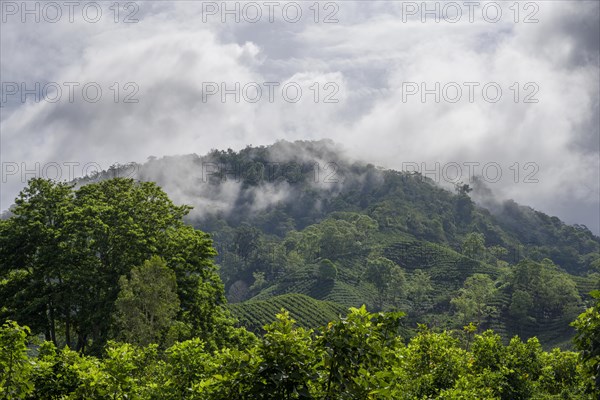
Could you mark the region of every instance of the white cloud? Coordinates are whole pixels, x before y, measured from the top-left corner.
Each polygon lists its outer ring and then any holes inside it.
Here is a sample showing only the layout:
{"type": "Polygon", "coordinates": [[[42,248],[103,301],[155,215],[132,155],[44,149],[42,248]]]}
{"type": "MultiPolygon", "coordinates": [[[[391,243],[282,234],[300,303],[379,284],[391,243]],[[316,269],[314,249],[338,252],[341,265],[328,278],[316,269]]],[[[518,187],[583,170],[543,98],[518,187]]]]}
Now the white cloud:
{"type": "MultiPolygon", "coordinates": [[[[537,2],[539,24],[514,23],[506,2],[502,21],[493,25],[476,14],[476,22],[422,23],[414,16],[407,22],[402,22],[403,2],[339,2],[338,24],[314,23],[306,2],[304,18],[296,24],[285,23],[276,13],[276,22],[222,24],[217,17],[202,22],[201,4],[190,2],[140,2],[139,24],[116,24],[108,17],[97,23],[22,23],[11,20],[2,24],[2,82],[98,82],[104,90],[101,102],[19,104],[17,100],[4,104],[1,123],[3,163],[34,163],[95,162],[105,168],[114,162],[143,161],[149,155],[204,153],[213,148],[240,148],[248,144],[269,144],[279,139],[314,139],[328,137],[344,145],[350,155],[383,166],[400,168],[402,163],[499,162],[504,179],[489,186],[497,193],[599,231],[598,88],[598,3],[537,2]],[[411,100],[403,103],[403,82],[441,82],[497,82],[504,91],[499,103],[486,103],[477,89],[475,103],[464,100],[456,103],[411,100]],[[249,83],[280,82],[274,102],[263,101],[235,103],[231,94],[223,104],[216,95],[202,102],[202,82],[249,83]],[[139,88],[137,104],[113,103],[112,83],[120,82],[120,98],[129,92],[122,87],[125,82],[135,82],[139,88]],[[534,81],[539,87],[538,104],[513,103],[512,83],[520,82],[520,99],[529,92],[522,85],[534,81]],[[284,100],[279,89],[287,82],[301,83],[304,97],[296,104],[284,100]],[[525,162],[538,164],[537,184],[522,184],[525,162]],[[336,103],[322,103],[327,81],[337,84],[336,103]],[[520,163],[520,183],[514,183],[514,162],[520,163]],[[315,81],[319,83],[319,103],[312,101],[315,81]]],[[[22,184],[20,174],[2,180],[1,208],[6,209],[22,184]]]]}

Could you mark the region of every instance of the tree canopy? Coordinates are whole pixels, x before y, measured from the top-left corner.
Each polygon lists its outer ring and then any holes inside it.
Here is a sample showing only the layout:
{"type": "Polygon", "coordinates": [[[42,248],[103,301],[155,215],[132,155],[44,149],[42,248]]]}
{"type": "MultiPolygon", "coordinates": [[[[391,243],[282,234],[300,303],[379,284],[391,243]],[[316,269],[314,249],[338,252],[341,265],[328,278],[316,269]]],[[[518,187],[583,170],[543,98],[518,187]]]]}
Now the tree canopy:
{"type": "Polygon", "coordinates": [[[190,210],[189,206],[176,206],[156,184],[117,178],[87,185],[75,190],[72,185],[34,178],[17,198],[12,217],[0,222],[0,296],[3,300],[1,316],[29,326],[33,332],[42,333],[57,345],[65,344],[77,350],[98,352],[114,334],[112,323],[119,291],[123,291],[122,304],[135,288],[141,297],[147,295],[140,287],[140,271],[134,268],[156,256],[161,257],[175,280],[171,286],[176,292],[179,304],[176,319],[189,327],[190,334],[211,337],[227,319],[227,314],[221,306],[224,301],[224,290],[213,262],[215,253],[208,235],[185,224],[182,219],[190,210]]]}

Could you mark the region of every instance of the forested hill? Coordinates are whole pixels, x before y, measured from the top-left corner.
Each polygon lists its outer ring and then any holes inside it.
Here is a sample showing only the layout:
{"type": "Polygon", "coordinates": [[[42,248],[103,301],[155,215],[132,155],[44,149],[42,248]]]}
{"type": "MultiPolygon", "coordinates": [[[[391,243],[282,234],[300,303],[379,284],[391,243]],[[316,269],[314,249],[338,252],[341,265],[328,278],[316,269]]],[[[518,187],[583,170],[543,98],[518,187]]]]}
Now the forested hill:
{"type": "Polygon", "coordinates": [[[18,195],[9,217],[0,221],[0,388],[0,399],[110,398],[163,399],[424,399],[596,399],[600,385],[600,290],[598,240],[584,227],[568,227],[559,220],[509,202],[497,207],[496,216],[472,203],[470,186],[461,183],[453,193],[420,176],[347,162],[330,142],[280,143],[270,147],[150,160],[146,164],[117,167],[73,184],[36,178],[18,195]],[[137,174],[137,180],[109,177],[137,174]]]}
{"type": "MultiPolygon", "coordinates": [[[[459,185],[451,192],[421,174],[382,169],[372,165],[350,161],[332,141],[281,142],[268,146],[248,147],[238,152],[215,150],[204,156],[194,155],[153,158],[141,165],[133,164],[108,171],[89,180],[119,175],[157,182],[176,203],[195,206],[187,220],[198,228],[210,233],[219,254],[217,259],[230,303],[263,301],[280,295],[296,293],[346,306],[359,306],[364,303],[375,309],[401,308],[417,321],[449,326],[475,319],[506,334],[539,335],[551,342],[564,342],[570,335],[567,321],[583,308],[589,291],[598,285],[600,239],[583,226],[569,226],[558,219],[509,200],[495,203],[492,212],[476,204],[471,198],[481,186],[477,180],[469,186],[459,185]],[[471,303],[460,305],[460,298],[473,275],[491,280],[490,292],[481,309],[471,303]],[[395,266],[399,276],[392,277],[395,266]]],[[[237,316],[245,319],[249,315],[236,305],[237,316]]],[[[269,321],[246,321],[253,327],[269,321]]]]}
{"type": "MultiPolygon", "coordinates": [[[[350,162],[330,140],[315,141],[279,142],[271,146],[247,147],[239,152],[214,150],[203,156],[193,155],[151,158],[144,164],[131,164],[103,173],[102,178],[125,176],[145,181],[155,181],[177,202],[194,206],[190,219],[197,226],[218,236],[227,227],[236,228],[248,223],[263,234],[283,237],[292,230],[301,230],[324,219],[336,212],[353,212],[365,214],[375,220],[382,232],[404,233],[418,239],[440,244],[459,250],[466,234],[477,231],[484,235],[486,247],[501,246],[508,250],[505,261],[514,261],[524,257],[540,260],[550,258],[563,269],[574,274],[586,274],[590,269],[600,246],[600,239],[582,225],[567,225],[559,219],[508,200],[495,203],[493,213],[471,200],[467,189],[460,187],[452,193],[421,174],[382,169],[369,164],[350,162]]],[[[97,176],[80,181],[96,181],[97,176]]]]}

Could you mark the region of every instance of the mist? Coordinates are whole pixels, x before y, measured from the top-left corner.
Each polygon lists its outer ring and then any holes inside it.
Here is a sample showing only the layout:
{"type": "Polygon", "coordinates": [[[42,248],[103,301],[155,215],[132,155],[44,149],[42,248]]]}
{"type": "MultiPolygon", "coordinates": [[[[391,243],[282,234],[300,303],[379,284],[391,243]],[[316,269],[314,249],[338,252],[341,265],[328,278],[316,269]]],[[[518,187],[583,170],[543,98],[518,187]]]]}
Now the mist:
{"type": "MultiPolygon", "coordinates": [[[[597,2],[536,2],[537,9],[520,8],[518,23],[509,3],[502,4],[502,18],[493,23],[477,9],[472,23],[466,16],[453,23],[447,18],[422,22],[423,13],[407,14],[406,2],[337,2],[334,9],[321,9],[317,18],[304,2],[302,18],[293,23],[276,12],[272,23],[264,16],[258,23],[230,19],[223,23],[221,12],[210,16],[199,2],[141,2],[133,23],[125,23],[125,14],[119,14],[117,24],[108,8],[96,24],[76,16],[73,23],[64,18],[55,23],[22,19],[3,10],[1,45],[2,105],[0,117],[2,173],[0,209],[7,209],[29,177],[40,176],[66,180],[109,168],[113,163],[145,162],[149,156],[157,157],[139,170],[146,178],[156,179],[178,203],[193,203],[198,214],[210,210],[228,211],[240,195],[253,196],[256,212],[293,195],[286,183],[273,182],[253,193],[244,193],[235,179],[214,187],[197,183],[205,178],[195,156],[186,156],[173,165],[165,156],[208,154],[211,149],[242,149],[249,145],[268,145],[280,141],[331,139],[339,145],[339,155],[326,154],[316,162],[323,167],[342,158],[399,170],[417,170],[445,187],[480,176],[498,201],[511,199],[572,223],[583,224],[600,235],[599,6],[597,2]],[[56,103],[13,91],[13,82],[35,91],[36,83],[42,87],[50,81],[48,99],[59,86],[62,94],[56,103]],[[102,89],[102,98],[92,103],[79,89],[93,82],[102,89]],[[68,98],[68,82],[78,82],[72,103],[68,98]],[[502,96],[496,101],[496,88],[501,88],[502,96]]],[[[281,144],[273,159],[300,157],[281,144]]]]}

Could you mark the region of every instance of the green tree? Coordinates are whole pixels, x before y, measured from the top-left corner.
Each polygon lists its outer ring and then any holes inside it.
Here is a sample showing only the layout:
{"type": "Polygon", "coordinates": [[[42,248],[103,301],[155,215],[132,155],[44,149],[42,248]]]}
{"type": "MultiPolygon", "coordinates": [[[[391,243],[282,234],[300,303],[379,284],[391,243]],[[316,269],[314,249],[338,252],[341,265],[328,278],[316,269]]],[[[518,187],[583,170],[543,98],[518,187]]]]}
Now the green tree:
{"type": "Polygon", "coordinates": [[[513,337],[506,348],[503,362],[502,375],[502,384],[498,385],[502,400],[525,399],[531,398],[535,390],[534,382],[538,380],[542,370],[542,351],[541,346],[537,338],[530,338],[524,343],[517,337],[513,337]]]}
{"type": "Polygon", "coordinates": [[[177,286],[175,273],[167,267],[166,262],[158,256],[154,256],[149,260],[145,261],[143,265],[132,269],[130,279],[123,275],[119,281],[120,291],[115,303],[116,309],[116,324],[119,330],[118,338],[130,343],[145,346],[151,343],[155,343],[163,346],[172,342],[175,325],[175,319],[179,310],[179,299],[177,295],[177,286]]]}
{"type": "Polygon", "coordinates": [[[433,289],[430,276],[427,272],[417,269],[409,278],[407,286],[407,297],[412,303],[412,311],[418,316],[422,314],[431,307],[431,293],[433,289]]]}
{"type": "Polygon", "coordinates": [[[485,250],[485,237],[482,233],[474,232],[470,232],[465,238],[462,244],[461,248],[464,255],[475,260],[478,260],[483,258],[485,250]]]}
{"type": "Polygon", "coordinates": [[[570,276],[559,270],[557,266],[550,260],[545,259],[540,262],[536,262],[529,260],[524,260],[520,262],[514,267],[511,281],[514,292],[520,291],[528,293],[532,299],[533,305],[530,309],[529,316],[539,321],[545,320],[562,316],[570,319],[574,318],[577,314],[576,310],[581,301],[576,284],[570,276]]]}
{"type": "Polygon", "coordinates": [[[479,327],[484,318],[492,314],[496,309],[488,304],[493,297],[497,290],[492,279],[488,275],[482,274],[475,274],[466,279],[464,286],[459,292],[458,296],[450,301],[458,310],[462,320],[465,324],[469,322],[476,322],[479,327]]]}
{"type": "Polygon", "coordinates": [[[386,303],[390,303],[395,304],[398,297],[404,297],[404,293],[406,284],[406,278],[403,270],[395,262],[381,256],[368,257],[366,270],[364,275],[367,281],[373,284],[377,291],[377,307],[380,311],[386,303]]]}
{"type": "Polygon", "coordinates": [[[475,207],[474,203],[466,193],[461,193],[459,192],[455,198],[455,204],[456,224],[459,225],[466,226],[472,222],[473,216],[475,212],[475,207]]]}
{"type": "Polygon", "coordinates": [[[156,345],[152,345],[145,347],[140,347],[127,343],[120,344],[109,342],[106,350],[106,354],[102,361],[100,370],[105,377],[102,382],[104,387],[95,394],[92,398],[103,399],[106,393],[111,399],[145,398],[144,394],[146,383],[152,380],[152,369],[154,369],[157,361],[157,350],[156,345]]]}
{"type": "Polygon", "coordinates": [[[542,373],[543,362],[541,346],[536,338],[531,338],[525,344],[517,337],[512,338],[508,346],[503,346],[501,337],[489,329],[480,335],[476,335],[472,348],[473,357],[472,366],[474,375],[482,377],[481,384],[491,388],[494,393],[493,398],[499,398],[503,400],[524,399],[531,399],[536,390],[536,382],[542,373]]]}
{"type": "Polygon", "coordinates": [[[318,277],[325,281],[334,281],[337,276],[338,271],[334,263],[328,259],[324,259],[319,263],[318,270],[318,277]]]}
{"type": "Polygon", "coordinates": [[[333,259],[348,255],[351,251],[359,235],[354,225],[348,221],[331,219],[327,219],[319,224],[318,227],[321,232],[320,239],[320,254],[322,257],[333,258],[333,259]]]}
{"type": "Polygon", "coordinates": [[[316,368],[318,355],[312,345],[311,331],[295,327],[295,321],[291,319],[287,311],[283,310],[276,317],[276,321],[269,325],[265,326],[266,333],[258,348],[258,354],[261,360],[257,369],[253,387],[245,394],[257,399],[270,399],[274,400],[285,399],[311,398],[309,391],[309,384],[318,378],[316,368]]]}
{"type": "Polygon", "coordinates": [[[596,290],[591,293],[595,300],[595,304],[580,315],[572,324],[576,328],[577,332],[574,342],[576,348],[580,350],[582,359],[589,382],[586,389],[591,393],[600,394],[600,291],[596,290]]]}
{"type": "Polygon", "coordinates": [[[261,234],[258,229],[247,224],[243,224],[235,230],[234,239],[234,250],[236,254],[242,262],[244,268],[248,267],[253,262],[261,243],[261,234]]]}
{"type": "Polygon", "coordinates": [[[34,388],[33,383],[31,379],[32,365],[27,355],[27,337],[30,330],[26,327],[22,327],[13,321],[7,321],[0,328],[0,399],[24,399],[34,388]]]}
{"type": "Polygon", "coordinates": [[[253,275],[254,281],[251,287],[250,288],[251,291],[255,291],[256,292],[263,288],[266,284],[267,282],[265,278],[265,273],[263,272],[255,272],[251,275],[253,275]]]}
{"type": "Polygon", "coordinates": [[[483,234],[475,232],[470,232],[472,233],[467,234],[461,246],[463,254],[468,257],[474,259],[478,260],[483,258],[485,251],[485,238],[483,234]]]}
{"type": "Polygon", "coordinates": [[[316,342],[324,350],[322,387],[318,393],[326,399],[365,399],[375,388],[375,381],[368,379],[372,375],[389,370],[390,366],[387,362],[387,349],[394,348],[398,345],[397,333],[404,313],[398,312],[373,314],[369,313],[363,305],[360,309],[352,308],[347,316],[339,321],[330,322],[316,342]]]}
{"type": "Polygon", "coordinates": [[[580,366],[579,353],[568,351],[562,351],[555,347],[551,352],[542,354],[542,371],[539,382],[541,390],[552,395],[558,395],[565,399],[576,398],[576,397],[585,398],[582,392],[583,380],[580,366]]]}
{"type": "Polygon", "coordinates": [[[515,319],[519,326],[533,318],[530,317],[530,312],[533,307],[533,300],[531,295],[525,291],[521,290],[517,290],[513,292],[509,309],[510,314],[515,319]]]}
{"type": "MultiPolygon", "coordinates": [[[[307,262],[312,262],[316,260],[320,252],[320,247],[319,242],[321,233],[315,225],[313,225],[308,227],[301,232],[293,231],[288,232],[284,241],[284,245],[288,254],[289,255],[294,254],[302,258],[307,262]]],[[[300,260],[295,260],[297,264],[300,260]]]]}
{"type": "Polygon", "coordinates": [[[194,338],[183,342],[176,343],[165,352],[165,363],[163,366],[163,372],[160,385],[157,385],[153,398],[169,400],[194,398],[192,394],[194,385],[202,379],[208,376],[211,365],[210,354],[206,351],[204,343],[198,338],[194,338]]]}
{"type": "Polygon", "coordinates": [[[77,261],[69,230],[70,218],[73,208],[73,199],[72,186],[41,179],[33,179],[15,200],[15,205],[12,210],[13,216],[6,220],[0,220],[0,281],[5,280],[0,286],[0,297],[3,301],[0,310],[1,317],[12,319],[30,327],[33,331],[45,334],[46,339],[57,343],[57,324],[64,322],[64,330],[68,343],[72,331],[78,329],[77,323],[72,316],[72,310],[76,305],[75,299],[78,295],[78,288],[72,283],[78,275],[71,266],[77,261]]]}
{"type": "MultiPolygon", "coordinates": [[[[58,351],[52,342],[44,342],[39,347],[28,349],[28,329],[9,321],[0,328],[0,399],[29,399],[50,400],[62,398],[99,400],[114,399],[161,399],[168,400],[323,399],[332,400],[465,399],[508,400],[543,399],[593,400],[600,392],[596,386],[597,370],[598,303],[574,323],[580,333],[575,342],[582,354],[555,350],[545,353],[536,337],[523,342],[516,336],[505,346],[500,335],[490,330],[474,336],[470,350],[461,348],[459,338],[449,332],[435,333],[422,324],[406,346],[398,336],[402,313],[368,313],[365,308],[351,309],[347,317],[331,322],[315,336],[312,331],[297,327],[286,311],[278,315],[274,323],[265,326],[266,333],[260,340],[247,343],[243,348],[224,347],[214,352],[199,338],[177,343],[160,353],[156,344],[144,346],[109,341],[100,358],[73,351],[66,347],[58,351]]],[[[593,295],[600,301],[600,292],[593,295]]]]}
{"type": "Polygon", "coordinates": [[[438,398],[435,396],[442,390],[452,388],[457,380],[466,370],[467,361],[466,352],[458,346],[458,339],[454,338],[447,332],[439,333],[432,332],[425,325],[420,325],[418,334],[411,340],[406,349],[402,349],[401,368],[397,369],[398,376],[403,382],[398,398],[413,399],[438,398]]]}
{"type": "Polygon", "coordinates": [[[117,178],[86,185],[73,192],[70,186],[42,179],[33,179],[17,199],[12,218],[0,223],[0,277],[6,281],[0,288],[0,296],[6,300],[1,311],[3,316],[31,326],[34,333],[41,333],[58,345],[66,344],[77,350],[99,352],[111,335],[111,317],[114,313],[120,277],[129,275],[132,268],[155,255],[163,257],[176,276],[177,292],[181,307],[177,319],[190,325],[194,334],[218,340],[223,337],[223,325],[232,326],[224,307],[224,289],[213,262],[215,253],[208,235],[184,224],[182,218],[192,209],[187,206],[176,206],[156,184],[117,178]],[[60,338],[58,332],[65,332],[60,338]]]}

